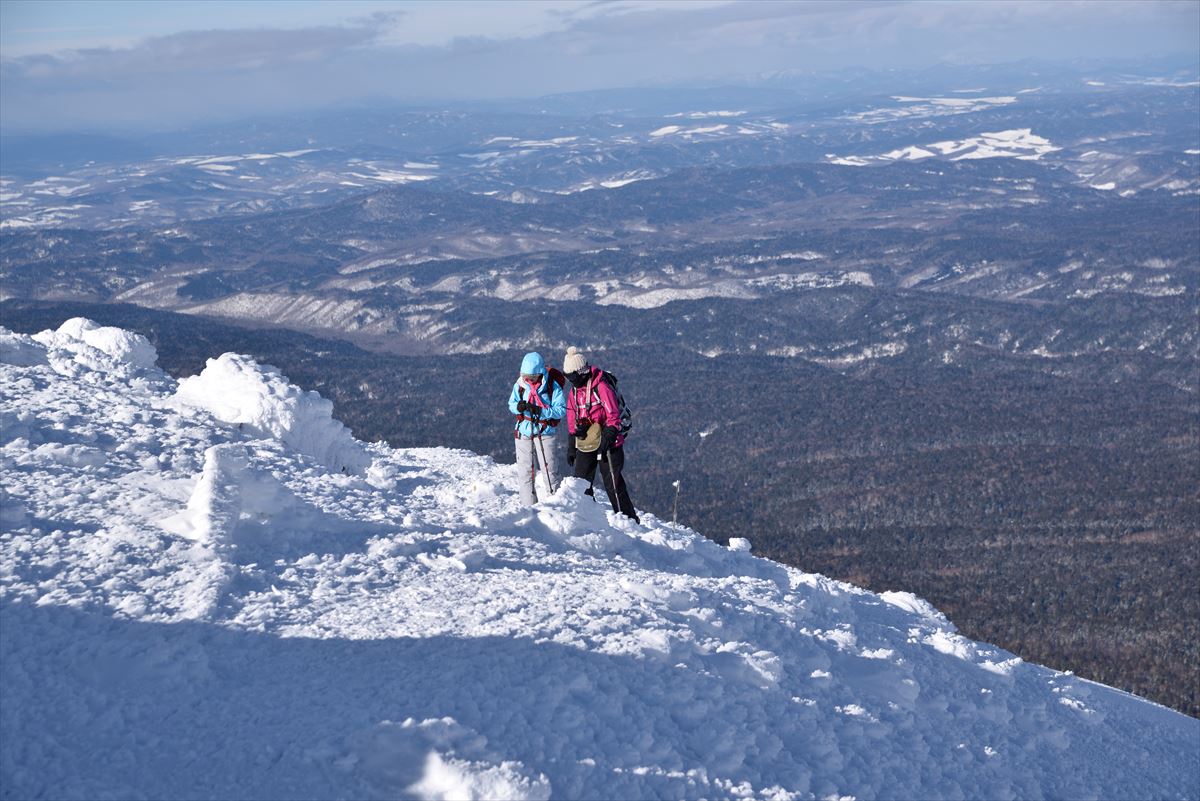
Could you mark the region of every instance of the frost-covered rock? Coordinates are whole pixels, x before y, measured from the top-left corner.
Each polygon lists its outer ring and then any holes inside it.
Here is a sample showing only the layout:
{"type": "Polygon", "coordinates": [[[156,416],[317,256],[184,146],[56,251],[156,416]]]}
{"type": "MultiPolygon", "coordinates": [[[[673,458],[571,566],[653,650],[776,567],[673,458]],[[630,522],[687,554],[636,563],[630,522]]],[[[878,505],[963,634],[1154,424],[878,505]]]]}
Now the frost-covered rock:
{"type": "Polygon", "coordinates": [[[322,400],[241,356],[220,358],[179,391],[116,343],[133,341],[80,325],[72,336],[38,335],[51,358],[21,357],[0,363],[0,794],[5,798],[713,798],[1195,798],[1200,787],[1200,722],[1114,689],[1029,663],[995,646],[968,640],[929,603],[906,592],[874,593],[755,557],[745,549],[753,531],[723,547],[645,512],[640,525],[613,513],[572,478],[532,509],[519,504],[514,467],[450,448],[399,450],[353,443],[322,400]],[[342,474],[337,455],[351,446],[375,461],[362,475],[342,474]],[[74,359],[82,342],[123,369],[92,369],[74,359]]]}
{"type": "Polygon", "coordinates": [[[31,338],[46,348],[50,363],[63,373],[74,374],[77,367],[126,375],[156,368],[157,352],[146,338],[139,334],[114,327],[101,326],[93,321],[83,318],[73,318],[66,321],[55,331],[44,331],[31,338]]]}
{"type": "Polygon", "coordinates": [[[275,367],[258,365],[251,357],[227,353],[216,359],[209,359],[201,374],[181,380],[174,399],[187,406],[204,409],[223,422],[236,425],[258,436],[278,439],[291,449],[308,456],[333,469],[357,472],[370,466],[371,459],[342,423],[332,418],[333,404],[315,392],[303,390],[290,383],[275,367]]]}

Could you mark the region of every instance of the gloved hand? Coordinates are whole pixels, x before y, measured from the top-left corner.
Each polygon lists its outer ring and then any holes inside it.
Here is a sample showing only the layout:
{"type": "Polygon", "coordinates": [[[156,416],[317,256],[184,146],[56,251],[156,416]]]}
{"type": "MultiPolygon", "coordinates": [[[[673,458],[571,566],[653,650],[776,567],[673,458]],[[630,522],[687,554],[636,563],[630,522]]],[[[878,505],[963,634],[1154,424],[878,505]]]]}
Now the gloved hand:
{"type": "Polygon", "coordinates": [[[618,431],[615,427],[605,426],[602,431],[598,450],[601,454],[606,453],[614,446],[618,431]]]}
{"type": "Polygon", "coordinates": [[[586,438],[590,423],[587,419],[576,419],[576,426],[574,431],[570,432],[573,437],[586,438]]]}
{"type": "Polygon", "coordinates": [[[541,407],[537,406],[533,404],[527,404],[526,414],[530,417],[535,418],[540,418],[542,410],[541,407]]]}
{"type": "Polygon", "coordinates": [[[573,466],[576,460],[577,450],[574,439],[573,437],[568,439],[567,454],[567,461],[568,465],[573,466]]]}
{"type": "Polygon", "coordinates": [[[524,400],[520,400],[516,405],[517,413],[524,413],[530,405],[524,400]]]}

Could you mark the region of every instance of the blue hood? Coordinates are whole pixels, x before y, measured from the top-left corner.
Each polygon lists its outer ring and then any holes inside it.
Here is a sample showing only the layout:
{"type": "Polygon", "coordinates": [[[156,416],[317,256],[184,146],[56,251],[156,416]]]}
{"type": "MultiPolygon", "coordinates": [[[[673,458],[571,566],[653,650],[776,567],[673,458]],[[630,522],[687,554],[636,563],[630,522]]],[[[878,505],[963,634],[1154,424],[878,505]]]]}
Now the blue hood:
{"type": "Polygon", "coordinates": [[[545,367],[543,358],[538,352],[530,352],[525,355],[521,364],[520,373],[523,375],[536,375],[545,373],[545,367]]]}

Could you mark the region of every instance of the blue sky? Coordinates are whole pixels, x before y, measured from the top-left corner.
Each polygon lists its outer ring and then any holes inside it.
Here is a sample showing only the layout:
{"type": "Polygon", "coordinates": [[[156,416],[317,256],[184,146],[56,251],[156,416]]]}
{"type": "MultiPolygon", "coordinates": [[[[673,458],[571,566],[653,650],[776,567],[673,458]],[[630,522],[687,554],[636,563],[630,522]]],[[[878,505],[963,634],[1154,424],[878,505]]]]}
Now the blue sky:
{"type": "Polygon", "coordinates": [[[713,2],[702,0],[540,0],[533,2],[442,0],[438,2],[273,0],[152,2],[148,0],[0,0],[0,119],[7,130],[165,127],[247,114],[315,108],[373,97],[403,101],[534,96],[555,92],[688,81],[710,81],[784,71],[851,67],[881,68],[1082,57],[1124,57],[1200,52],[1200,3],[1195,0],[960,0],[841,0],[713,2]]]}

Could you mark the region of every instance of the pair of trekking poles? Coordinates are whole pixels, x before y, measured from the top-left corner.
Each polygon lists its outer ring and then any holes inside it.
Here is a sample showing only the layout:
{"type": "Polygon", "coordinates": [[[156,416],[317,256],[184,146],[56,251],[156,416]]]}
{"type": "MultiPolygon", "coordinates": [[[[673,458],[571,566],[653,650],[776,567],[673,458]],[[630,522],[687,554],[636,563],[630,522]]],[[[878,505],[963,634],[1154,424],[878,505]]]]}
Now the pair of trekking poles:
{"type": "MultiPolygon", "coordinates": [[[[606,459],[604,453],[600,453],[597,458],[608,465],[610,476],[613,496],[610,500],[614,512],[620,512],[617,496],[617,479],[611,459],[606,459]]],[[[541,432],[530,438],[536,439],[541,455],[541,463],[544,471],[548,465],[541,432]]],[[[593,501],[597,503],[594,493],[595,470],[593,471],[590,480],[588,494],[592,496],[593,501]]],[[[532,465],[531,470],[531,477],[536,485],[536,465],[532,465]]],[[[548,478],[552,495],[558,490],[548,478]]]]}
{"type": "MultiPolygon", "coordinates": [[[[612,498],[610,498],[614,512],[620,512],[619,504],[617,498],[617,481],[615,471],[610,459],[604,459],[605,453],[599,453],[598,460],[608,463],[612,489],[612,498]]],[[[543,421],[538,421],[541,428],[536,435],[531,436],[531,440],[536,438],[541,455],[541,462],[544,472],[548,464],[541,433],[547,424],[543,421]]],[[[590,480],[588,494],[592,496],[594,502],[599,502],[595,500],[594,489],[595,472],[593,471],[590,480]]],[[[531,464],[531,479],[536,487],[536,464],[531,464]]],[[[553,495],[557,489],[548,477],[547,482],[553,495]]],[[[518,397],[524,402],[524,392],[522,391],[518,397]]],[[[536,463],[538,459],[534,458],[530,461],[536,463]]],[[[530,417],[528,421],[533,423],[534,419],[530,417]]]]}
{"type": "MultiPolygon", "coordinates": [[[[613,511],[618,513],[621,511],[619,507],[616,475],[611,460],[605,458],[605,452],[598,454],[598,460],[608,464],[610,474],[612,490],[612,496],[609,501],[613,506],[613,511]]],[[[595,473],[593,470],[589,485],[589,493],[593,497],[593,501],[597,503],[594,493],[594,487],[595,473]]]]}
{"type": "MultiPolygon", "coordinates": [[[[549,423],[540,419],[540,411],[536,418],[533,413],[518,419],[518,427],[522,419],[539,426],[538,433],[530,436],[531,441],[536,439],[541,453],[541,464],[544,472],[548,469],[548,463],[541,433],[549,423]]],[[[537,462],[536,453],[531,460],[531,479],[535,487],[535,499],[536,497],[536,482],[537,462]]],[[[557,490],[547,473],[547,483],[553,495],[557,490]]],[[[523,388],[519,395],[521,402],[525,403],[524,392],[523,388]]],[[[528,412],[518,412],[524,416],[528,412]]]]}

